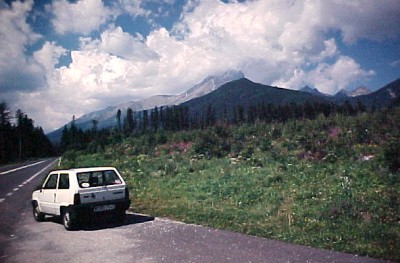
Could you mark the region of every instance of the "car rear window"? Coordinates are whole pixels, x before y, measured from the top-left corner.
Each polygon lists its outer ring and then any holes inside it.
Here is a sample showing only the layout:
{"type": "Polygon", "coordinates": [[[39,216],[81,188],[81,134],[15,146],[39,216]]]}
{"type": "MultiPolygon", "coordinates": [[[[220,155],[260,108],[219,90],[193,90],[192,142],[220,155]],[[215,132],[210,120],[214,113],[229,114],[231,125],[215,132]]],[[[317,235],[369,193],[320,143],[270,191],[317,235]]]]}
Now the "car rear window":
{"type": "Polygon", "coordinates": [[[77,177],[78,183],[81,188],[95,187],[100,186],[113,185],[122,184],[122,181],[114,170],[106,170],[104,171],[93,171],[87,172],[77,173],[77,177]]]}

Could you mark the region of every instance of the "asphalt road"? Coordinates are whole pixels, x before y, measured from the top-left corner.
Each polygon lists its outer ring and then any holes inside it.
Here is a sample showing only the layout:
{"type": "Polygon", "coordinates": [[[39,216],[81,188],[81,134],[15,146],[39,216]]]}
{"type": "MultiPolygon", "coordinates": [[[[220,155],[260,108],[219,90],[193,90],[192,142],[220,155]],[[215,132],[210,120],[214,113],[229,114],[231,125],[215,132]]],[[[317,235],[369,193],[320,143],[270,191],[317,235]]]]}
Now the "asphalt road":
{"type": "Polygon", "coordinates": [[[83,227],[79,230],[70,232],[66,231],[57,218],[47,217],[45,222],[37,223],[32,216],[30,201],[31,192],[40,182],[46,174],[57,161],[56,159],[50,159],[35,163],[29,163],[19,170],[17,166],[0,168],[0,262],[101,262],[236,262],[269,262],[273,263],[288,262],[344,262],[348,263],[385,262],[377,260],[353,255],[289,244],[281,242],[198,226],[185,224],[167,219],[149,217],[137,214],[129,213],[124,223],[119,225],[113,222],[112,218],[101,218],[83,227]]]}

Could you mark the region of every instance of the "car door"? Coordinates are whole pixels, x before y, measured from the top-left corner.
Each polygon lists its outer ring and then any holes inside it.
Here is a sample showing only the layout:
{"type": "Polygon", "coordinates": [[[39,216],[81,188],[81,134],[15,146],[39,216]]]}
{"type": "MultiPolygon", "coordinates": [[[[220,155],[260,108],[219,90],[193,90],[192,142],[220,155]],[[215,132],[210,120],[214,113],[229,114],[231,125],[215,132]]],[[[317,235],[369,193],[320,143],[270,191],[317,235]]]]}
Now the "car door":
{"type": "Polygon", "coordinates": [[[54,173],[49,175],[39,195],[40,209],[41,207],[42,212],[49,214],[56,214],[56,207],[55,205],[57,188],[58,178],[58,173],[54,173]]]}
{"type": "Polygon", "coordinates": [[[57,215],[60,215],[60,207],[63,206],[67,206],[73,203],[73,193],[71,193],[70,188],[69,174],[67,173],[61,173],[59,174],[58,185],[56,194],[56,198],[55,205],[56,211],[55,211],[57,215]]]}

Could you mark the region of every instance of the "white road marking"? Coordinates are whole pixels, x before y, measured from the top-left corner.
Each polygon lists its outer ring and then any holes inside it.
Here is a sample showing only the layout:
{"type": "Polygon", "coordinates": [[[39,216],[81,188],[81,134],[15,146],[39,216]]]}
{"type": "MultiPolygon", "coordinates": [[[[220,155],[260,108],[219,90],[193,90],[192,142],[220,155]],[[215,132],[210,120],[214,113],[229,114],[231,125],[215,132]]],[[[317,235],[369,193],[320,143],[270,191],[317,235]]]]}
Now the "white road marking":
{"type": "Polygon", "coordinates": [[[58,159],[55,160],[47,166],[41,170],[25,181],[24,182],[23,184],[27,184],[44,171],[50,167],[56,162],[57,162],[58,159]]]}
{"type": "MultiPolygon", "coordinates": [[[[21,188],[25,185],[27,184],[44,171],[50,167],[56,162],[59,160],[57,159],[51,163],[47,166],[35,174],[25,181],[18,187],[14,188],[13,191],[6,194],[7,197],[12,196],[14,192],[18,191],[21,188]]],[[[0,174],[4,174],[7,173],[24,168],[38,164],[43,162],[45,161],[42,161],[37,163],[22,167],[12,170],[11,170],[1,173],[0,174]]],[[[0,198],[0,202],[1,204],[4,200],[5,202],[5,198],[0,198]]]]}
{"type": "Polygon", "coordinates": [[[45,160],[35,163],[20,167],[10,170],[6,171],[0,173],[0,175],[2,175],[13,172],[29,167],[45,162],[47,160],[45,160]]]}

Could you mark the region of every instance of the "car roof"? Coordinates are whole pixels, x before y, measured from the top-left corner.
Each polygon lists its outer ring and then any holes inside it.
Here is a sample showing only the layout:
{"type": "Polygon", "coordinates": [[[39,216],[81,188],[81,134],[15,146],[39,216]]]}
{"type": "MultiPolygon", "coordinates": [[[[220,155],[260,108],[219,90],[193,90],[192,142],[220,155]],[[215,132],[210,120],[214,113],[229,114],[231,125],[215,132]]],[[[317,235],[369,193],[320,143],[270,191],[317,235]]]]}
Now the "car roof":
{"type": "Polygon", "coordinates": [[[85,172],[98,171],[110,170],[114,170],[117,168],[113,167],[86,167],[82,168],[74,168],[63,170],[55,170],[51,172],[55,173],[54,172],[60,173],[63,172],[67,173],[68,172],[72,172],[70,171],[77,173],[85,172]]]}

